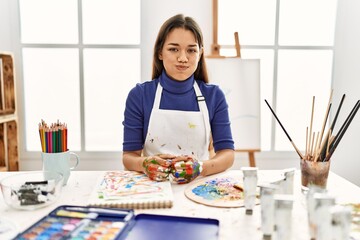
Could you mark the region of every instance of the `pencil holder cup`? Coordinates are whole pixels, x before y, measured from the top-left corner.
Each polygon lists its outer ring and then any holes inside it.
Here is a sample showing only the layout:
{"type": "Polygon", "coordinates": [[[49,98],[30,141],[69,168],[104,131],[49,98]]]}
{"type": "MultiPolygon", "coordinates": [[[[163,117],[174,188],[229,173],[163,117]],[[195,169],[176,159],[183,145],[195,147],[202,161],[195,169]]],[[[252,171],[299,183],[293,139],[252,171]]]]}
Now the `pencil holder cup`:
{"type": "Polygon", "coordinates": [[[314,161],[301,159],[300,163],[301,175],[301,179],[302,187],[301,185],[302,192],[307,192],[310,185],[313,185],[326,189],[327,182],[330,166],[330,160],[328,161],[314,161]]]}
{"type": "Polygon", "coordinates": [[[58,172],[62,174],[64,179],[63,184],[64,185],[66,185],[69,177],[70,175],[70,171],[75,169],[78,165],[80,160],[79,156],[73,152],[69,151],[65,151],[67,152],[51,153],[46,153],[42,152],[43,171],[47,171],[58,172]],[[70,166],[71,155],[75,157],[75,161],[73,165],[74,166],[70,166]]]}

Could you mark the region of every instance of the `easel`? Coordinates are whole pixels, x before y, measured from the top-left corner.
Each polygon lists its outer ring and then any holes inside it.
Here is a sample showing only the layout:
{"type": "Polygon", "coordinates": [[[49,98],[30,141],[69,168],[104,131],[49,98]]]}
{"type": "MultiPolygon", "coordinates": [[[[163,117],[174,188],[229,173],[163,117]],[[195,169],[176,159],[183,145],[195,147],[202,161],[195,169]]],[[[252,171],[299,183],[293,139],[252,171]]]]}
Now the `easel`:
{"type": "MultiPolygon", "coordinates": [[[[213,0],[213,42],[211,46],[211,55],[207,56],[207,58],[225,58],[225,56],[221,56],[220,53],[220,46],[218,43],[218,0],[213,0]]],[[[249,163],[250,167],[256,167],[255,156],[255,152],[260,152],[260,149],[235,149],[235,152],[248,152],[249,163]]],[[[238,32],[234,33],[235,42],[236,56],[233,57],[237,58],[241,58],[241,53],[239,39],[238,32]]],[[[211,143],[209,150],[210,152],[210,157],[214,154],[212,146],[212,140],[211,143]]]]}

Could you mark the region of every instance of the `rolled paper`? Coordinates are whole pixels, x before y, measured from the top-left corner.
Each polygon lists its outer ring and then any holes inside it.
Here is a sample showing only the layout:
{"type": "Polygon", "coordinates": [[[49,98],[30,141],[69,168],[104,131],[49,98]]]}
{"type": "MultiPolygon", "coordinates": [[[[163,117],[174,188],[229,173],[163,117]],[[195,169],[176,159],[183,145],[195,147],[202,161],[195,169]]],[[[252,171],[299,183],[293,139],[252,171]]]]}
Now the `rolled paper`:
{"type": "Polygon", "coordinates": [[[263,184],[259,185],[260,189],[261,217],[261,228],[263,235],[263,239],[271,239],[273,233],[274,227],[274,195],[276,191],[278,188],[278,186],[273,184],[267,183],[268,184],[263,184]]]}
{"type": "Polygon", "coordinates": [[[331,207],[335,205],[335,197],[332,196],[326,193],[314,193],[315,209],[314,216],[315,214],[315,222],[316,240],[328,240],[332,238],[332,225],[331,221],[332,219],[330,211],[331,207]]]}
{"type": "Polygon", "coordinates": [[[275,219],[274,217],[275,229],[275,239],[280,240],[285,240],[292,239],[291,234],[292,236],[292,220],[291,222],[292,217],[293,201],[294,203],[293,195],[283,194],[275,194],[274,197],[274,213],[275,219]]]}
{"type": "Polygon", "coordinates": [[[244,203],[247,215],[252,215],[253,209],[255,205],[256,195],[257,180],[258,180],[257,176],[257,172],[258,168],[254,167],[242,167],[241,169],[243,173],[244,193],[244,203]]]}
{"type": "Polygon", "coordinates": [[[333,240],[337,240],[350,239],[350,230],[352,217],[351,214],[352,209],[348,206],[343,206],[337,205],[332,207],[331,207],[330,211],[331,215],[332,229],[332,238],[333,240]]]}
{"type": "Polygon", "coordinates": [[[315,213],[315,205],[314,194],[317,193],[326,193],[326,189],[323,188],[316,185],[310,185],[306,196],[307,208],[308,215],[309,231],[310,239],[315,239],[316,237],[316,232],[315,213]]]}

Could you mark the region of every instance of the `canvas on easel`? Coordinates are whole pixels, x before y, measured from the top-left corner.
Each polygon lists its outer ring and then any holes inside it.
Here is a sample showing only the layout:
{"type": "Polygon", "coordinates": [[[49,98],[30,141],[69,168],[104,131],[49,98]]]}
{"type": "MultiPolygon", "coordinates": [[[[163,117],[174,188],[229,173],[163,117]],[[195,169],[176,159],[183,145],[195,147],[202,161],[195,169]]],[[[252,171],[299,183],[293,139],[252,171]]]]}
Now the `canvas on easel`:
{"type": "Polygon", "coordinates": [[[260,59],[226,58],[208,58],[206,61],[209,75],[210,83],[219,85],[219,86],[224,92],[229,108],[229,115],[231,123],[231,127],[236,150],[246,152],[259,151],[261,146],[260,110],[260,59]]]}

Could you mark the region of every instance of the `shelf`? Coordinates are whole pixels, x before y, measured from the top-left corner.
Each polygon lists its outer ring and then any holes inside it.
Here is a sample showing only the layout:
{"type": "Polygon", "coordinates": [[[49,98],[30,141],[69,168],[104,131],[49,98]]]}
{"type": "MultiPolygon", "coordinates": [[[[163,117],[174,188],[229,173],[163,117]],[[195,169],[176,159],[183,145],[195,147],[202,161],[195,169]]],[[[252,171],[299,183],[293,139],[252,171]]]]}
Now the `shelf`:
{"type": "Polygon", "coordinates": [[[16,112],[15,79],[14,72],[14,64],[13,55],[10,53],[0,52],[0,172],[7,171],[19,171],[18,150],[18,124],[17,122],[18,120],[16,112]]]}
{"type": "Polygon", "coordinates": [[[11,114],[7,115],[0,115],[0,124],[3,123],[15,120],[17,120],[17,116],[14,114],[11,114]]]}

